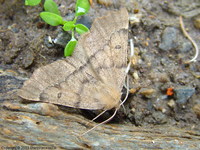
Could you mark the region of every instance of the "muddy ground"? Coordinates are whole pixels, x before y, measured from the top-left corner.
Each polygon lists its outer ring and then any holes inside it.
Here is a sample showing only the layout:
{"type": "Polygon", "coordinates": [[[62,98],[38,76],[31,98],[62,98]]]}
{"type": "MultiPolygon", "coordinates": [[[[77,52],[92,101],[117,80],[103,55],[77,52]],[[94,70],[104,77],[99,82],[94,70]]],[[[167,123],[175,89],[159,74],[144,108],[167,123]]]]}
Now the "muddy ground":
{"type": "MultiPolygon", "coordinates": [[[[121,7],[126,7],[129,12],[130,17],[129,34],[129,39],[133,39],[135,48],[135,57],[131,59],[132,65],[129,74],[130,78],[130,92],[129,97],[125,104],[125,111],[121,108],[113,121],[116,124],[125,124],[129,126],[138,126],[144,128],[150,128],[164,126],[190,129],[196,132],[199,131],[200,117],[200,68],[199,57],[196,62],[185,63],[195,55],[195,50],[192,44],[184,35],[180,27],[179,16],[183,16],[183,21],[188,32],[199,47],[200,43],[200,2],[197,0],[179,0],[175,1],[171,0],[165,1],[143,0],[133,0],[124,2],[123,0],[111,2],[107,1],[103,3],[94,1],[93,6],[88,14],[80,21],[90,25],[93,19],[104,14],[108,11],[121,7]]],[[[25,6],[22,1],[18,0],[5,1],[0,0],[0,54],[1,76],[1,101],[2,109],[5,109],[4,103],[9,101],[20,104],[25,102],[17,99],[15,92],[8,93],[13,89],[15,90],[21,87],[24,80],[30,77],[35,69],[59,59],[63,59],[63,46],[49,43],[49,36],[53,39],[58,38],[62,32],[61,27],[52,27],[44,23],[39,16],[39,12],[43,11],[42,5],[33,7],[25,6]],[[11,83],[5,83],[9,76],[19,76],[23,79],[18,84],[11,88],[11,83]]],[[[63,17],[70,19],[74,14],[75,1],[56,0],[63,17]]],[[[94,114],[90,115],[91,112],[86,111],[72,110],[79,113],[85,117],[91,118],[94,114]]],[[[68,107],[58,106],[61,111],[67,111],[68,107]]],[[[105,118],[113,113],[110,111],[105,118]]],[[[103,116],[99,121],[104,120],[103,116]]]]}

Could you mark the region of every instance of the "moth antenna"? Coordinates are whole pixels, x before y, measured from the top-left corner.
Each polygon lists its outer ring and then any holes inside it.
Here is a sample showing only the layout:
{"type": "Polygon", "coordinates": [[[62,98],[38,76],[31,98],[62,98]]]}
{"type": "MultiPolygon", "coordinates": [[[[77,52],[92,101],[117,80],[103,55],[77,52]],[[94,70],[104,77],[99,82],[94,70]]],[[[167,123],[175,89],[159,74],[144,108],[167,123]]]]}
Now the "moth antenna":
{"type": "MultiPolygon", "coordinates": [[[[123,104],[121,105],[125,113],[126,113],[126,110],[124,105],[123,104]]],[[[120,100],[120,102],[123,102],[121,100],[120,100]]],[[[121,104],[121,103],[120,103],[120,104],[121,104]]]]}
{"type": "MultiPolygon", "coordinates": [[[[130,55],[130,59],[125,72],[126,73],[126,77],[127,76],[130,69],[131,64],[131,60],[134,55],[134,46],[133,39],[130,39],[130,44],[131,50],[130,48],[131,52],[130,55]]],[[[129,87],[128,89],[126,84],[124,84],[124,86],[127,90],[128,91],[129,91],[129,87]]]]}
{"type": "Polygon", "coordinates": [[[87,125],[98,118],[99,117],[107,111],[108,110],[105,110],[103,111],[98,115],[91,120],[85,125],[87,125]]]}
{"type": "Polygon", "coordinates": [[[123,105],[126,100],[127,100],[129,92],[129,78],[128,73],[126,76],[127,80],[127,84],[126,82],[127,86],[127,90],[126,95],[124,99],[120,104],[119,107],[123,105]]]}
{"type": "Polygon", "coordinates": [[[118,108],[116,108],[115,111],[111,117],[104,121],[96,125],[87,131],[80,135],[82,136],[86,134],[94,129],[99,126],[106,123],[112,119],[116,114],[118,110],[118,108]]]}
{"type": "Polygon", "coordinates": [[[106,112],[108,110],[105,110],[102,112],[94,118],[90,121],[92,121],[96,120],[96,119],[106,112]]]}
{"type": "Polygon", "coordinates": [[[128,64],[125,72],[126,72],[127,75],[130,69],[131,63],[131,61],[130,61],[134,55],[134,46],[133,39],[130,39],[130,45],[131,49],[129,50],[131,50],[129,63],[128,64]]]}
{"type": "MultiPolygon", "coordinates": [[[[126,89],[127,90],[125,99],[123,101],[119,100],[121,101],[120,106],[122,106],[125,113],[126,113],[126,110],[123,104],[126,100],[128,96],[129,90],[129,84],[128,86],[129,82],[128,73],[130,69],[131,63],[131,62],[130,60],[129,62],[126,69],[125,73],[126,73],[127,82],[128,83],[124,84],[124,86],[126,89]]],[[[130,39],[130,44],[131,50],[130,48],[131,52],[130,55],[130,59],[131,61],[131,59],[134,55],[134,46],[133,39],[130,39]]]]}
{"type": "MultiPolygon", "coordinates": [[[[125,85],[124,85],[127,90],[126,95],[124,99],[120,104],[120,106],[121,106],[125,109],[123,104],[126,100],[128,98],[129,90],[129,80],[128,73],[130,69],[131,63],[131,61],[129,61],[128,65],[125,72],[126,72],[126,77],[127,81],[125,85]]],[[[130,43],[131,51],[130,57],[131,59],[134,55],[134,46],[133,39],[130,39],[130,43]]]]}

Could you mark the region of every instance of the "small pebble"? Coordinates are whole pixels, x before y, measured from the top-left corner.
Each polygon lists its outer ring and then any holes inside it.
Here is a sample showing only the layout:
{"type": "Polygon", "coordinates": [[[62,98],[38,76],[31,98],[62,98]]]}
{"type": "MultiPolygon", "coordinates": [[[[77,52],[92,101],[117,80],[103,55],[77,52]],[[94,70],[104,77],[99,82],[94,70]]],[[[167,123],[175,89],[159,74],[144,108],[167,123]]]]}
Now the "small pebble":
{"type": "Polygon", "coordinates": [[[173,49],[177,48],[178,44],[177,43],[177,29],[176,29],[172,27],[169,27],[165,28],[165,29],[162,35],[162,40],[159,46],[160,49],[164,51],[172,50],[173,49]]]}
{"type": "Polygon", "coordinates": [[[181,88],[176,88],[174,89],[176,101],[176,103],[181,104],[186,104],[186,103],[191,96],[195,93],[195,88],[185,87],[181,88]]]}
{"type": "Polygon", "coordinates": [[[129,93],[133,94],[136,93],[137,89],[131,88],[129,91],[129,93]]]}
{"type": "Polygon", "coordinates": [[[175,106],[175,102],[172,98],[167,104],[170,108],[174,108],[175,106]]]}
{"type": "Polygon", "coordinates": [[[136,70],[133,74],[133,78],[136,80],[140,79],[139,78],[137,71],[136,70]]]}
{"type": "Polygon", "coordinates": [[[138,61],[138,57],[136,56],[134,56],[131,61],[134,67],[136,65],[138,61]]]}
{"type": "Polygon", "coordinates": [[[132,25],[140,23],[142,15],[143,14],[130,14],[129,17],[130,24],[132,25]]]}
{"type": "Polygon", "coordinates": [[[139,94],[140,94],[148,98],[150,98],[155,92],[155,90],[154,89],[142,88],[141,88],[139,92],[139,94]]]}
{"type": "Polygon", "coordinates": [[[181,45],[180,50],[181,52],[185,53],[190,51],[190,49],[191,51],[193,47],[191,43],[192,42],[187,41],[189,42],[185,42],[181,45]]]}
{"type": "Polygon", "coordinates": [[[111,6],[113,4],[113,0],[98,0],[97,2],[102,5],[107,6],[111,6]]]}
{"type": "Polygon", "coordinates": [[[195,27],[198,29],[200,29],[200,16],[199,16],[195,18],[193,22],[195,27]]]}
{"type": "Polygon", "coordinates": [[[57,36],[53,42],[58,45],[63,46],[61,47],[65,47],[67,43],[68,43],[71,38],[71,35],[67,32],[60,32],[57,36]]]}
{"type": "Polygon", "coordinates": [[[165,101],[160,101],[160,103],[153,104],[153,106],[157,111],[161,111],[162,113],[166,113],[167,110],[164,108],[164,103],[163,102],[165,101]]]}
{"type": "Polygon", "coordinates": [[[29,51],[28,53],[27,51],[27,55],[26,53],[24,60],[23,58],[22,63],[25,69],[26,68],[27,68],[33,64],[34,59],[34,55],[33,51],[29,51]]]}
{"type": "Polygon", "coordinates": [[[131,112],[134,113],[135,113],[136,109],[133,107],[132,109],[131,107],[131,112]]]}
{"type": "Polygon", "coordinates": [[[44,40],[45,45],[49,48],[50,48],[54,47],[53,38],[52,40],[51,36],[46,36],[44,40]]]}

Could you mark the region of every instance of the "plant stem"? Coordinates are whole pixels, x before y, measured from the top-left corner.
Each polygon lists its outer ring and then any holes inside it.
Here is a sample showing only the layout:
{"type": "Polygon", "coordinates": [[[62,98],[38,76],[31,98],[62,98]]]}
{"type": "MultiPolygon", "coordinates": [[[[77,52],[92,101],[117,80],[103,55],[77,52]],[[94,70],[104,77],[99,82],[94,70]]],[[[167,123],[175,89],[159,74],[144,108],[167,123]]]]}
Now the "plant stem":
{"type": "Polygon", "coordinates": [[[77,16],[76,15],[73,21],[74,23],[75,24],[77,20],[77,16]]]}
{"type": "Polygon", "coordinates": [[[74,30],[75,28],[73,28],[72,31],[72,39],[76,38],[74,36],[74,33],[75,35],[74,30]]]}
{"type": "MultiPolygon", "coordinates": [[[[76,38],[74,36],[75,32],[75,28],[73,28],[72,31],[72,39],[76,38]]],[[[76,24],[77,18],[77,16],[75,16],[73,21],[74,23],[75,24],[76,24]]]]}

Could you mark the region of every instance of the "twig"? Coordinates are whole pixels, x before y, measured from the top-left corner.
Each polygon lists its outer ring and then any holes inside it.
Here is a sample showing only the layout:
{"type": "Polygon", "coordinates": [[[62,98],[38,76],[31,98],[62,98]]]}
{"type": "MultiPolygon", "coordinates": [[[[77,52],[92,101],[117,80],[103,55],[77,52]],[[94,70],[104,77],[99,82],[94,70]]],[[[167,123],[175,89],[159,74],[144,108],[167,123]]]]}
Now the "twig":
{"type": "Polygon", "coordinates": [[[196,43],[186,31],[184,25],[182,18],[182,16],[180,16],[180,26],[182,31],[186,37],[190,40],[194,47],[196,52],[195,56],[190,60],[189,59],[188,63],[192,62],[196,62],[198,60],[196,60],[199,54],[199,49],[196,43]]]}

